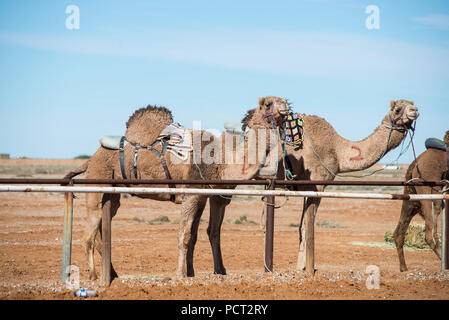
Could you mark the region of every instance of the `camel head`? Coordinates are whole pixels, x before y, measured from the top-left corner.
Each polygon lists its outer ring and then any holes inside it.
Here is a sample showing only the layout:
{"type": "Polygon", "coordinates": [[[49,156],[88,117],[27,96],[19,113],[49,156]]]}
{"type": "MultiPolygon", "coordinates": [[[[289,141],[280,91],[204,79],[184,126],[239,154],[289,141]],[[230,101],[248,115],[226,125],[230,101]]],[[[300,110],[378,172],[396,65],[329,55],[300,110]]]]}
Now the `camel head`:
{"type": "Polygon", "coordinates": [[[281,126],[283,122],[287,116],[290,110],[290,105],[287,99],[281,98],[274,96],[268,96],[266,97],[259,97],[258,102],[258,106],[257,111],[262,117],[269,126],[274,122],[277,127],[281,126]]]}
{"type": "Polygon", "coordinates": [[[414,121],[418,118],[419,114],[418,109],[413,103],[415,102],[402,99],[396,101],[392,100],[390,102],[391,109],[389,113],[389,117],[391,124],[392,128],[399,130],[410,129],[414,121]]]}

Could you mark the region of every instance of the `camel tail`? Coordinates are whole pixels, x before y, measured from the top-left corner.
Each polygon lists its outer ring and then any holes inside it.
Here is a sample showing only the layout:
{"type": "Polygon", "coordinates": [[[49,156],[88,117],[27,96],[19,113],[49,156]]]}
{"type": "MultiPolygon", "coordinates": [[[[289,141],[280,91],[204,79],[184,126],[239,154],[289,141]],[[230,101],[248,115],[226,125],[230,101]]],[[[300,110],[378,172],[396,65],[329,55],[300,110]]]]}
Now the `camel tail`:
{"type": "Polygon", "coordinates": [[[89,160],[85,162],[82,165],[75,169],[69,172],[69,173],[64,176],[64,179],[71,179],[74,177],[87,171],[88,166],[89,162],[89,160]]]}

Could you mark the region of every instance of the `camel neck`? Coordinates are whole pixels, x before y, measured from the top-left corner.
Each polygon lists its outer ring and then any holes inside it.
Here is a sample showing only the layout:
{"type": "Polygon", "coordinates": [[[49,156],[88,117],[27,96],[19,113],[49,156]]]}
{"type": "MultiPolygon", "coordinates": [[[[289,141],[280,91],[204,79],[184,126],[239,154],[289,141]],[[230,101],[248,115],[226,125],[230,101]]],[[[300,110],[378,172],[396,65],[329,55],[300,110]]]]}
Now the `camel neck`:
{"type": "Polygon", "coordinates": [[[387,125],[388,121],[385,118],[381,125],[368,137],[360,141],[350,141],[338,136],[336,140],[335,149],[338,159],[340,173],[362,170],[369,168],[376,163],[391,150],[397,147],[406,136],[406,132],[402,132],[393,129],[387,125]]]}
{"type": "Polygon", "coordinates": [[[224,163],[224,167],[222,179],[229,178],[249,179],[253,178],[261,167],[263,167],[267,156],[271,148],[270,142],[274,140],[277,141],[277,135],[275,139],[271,133],[271,124],[267,123],[260,114],[254,111],[247,123],[249,130],[245,136],[245,140],[238,137],[239,141],[234,144],[232,141],[235,141],[235,137],[225,132],[222,137],[225,146],[224,163]],[[232,164],[230,165],[228,160],[232,159],[232,164]]]}

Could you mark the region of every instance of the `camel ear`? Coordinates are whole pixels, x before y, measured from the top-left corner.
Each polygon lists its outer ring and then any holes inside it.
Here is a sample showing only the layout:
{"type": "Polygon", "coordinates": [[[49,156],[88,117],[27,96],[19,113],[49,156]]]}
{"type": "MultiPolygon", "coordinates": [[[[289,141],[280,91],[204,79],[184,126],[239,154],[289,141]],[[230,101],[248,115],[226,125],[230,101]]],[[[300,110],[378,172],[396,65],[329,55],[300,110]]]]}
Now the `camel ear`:
{"type": "Polygon", "coordinates": [[[414,105],[414,101],[412,101],[414,100],[410,101],[411,105],[414,105]]]}
{"type": "Polygon", "coordinates": [[[392,110],[395,106],[395,102],[396,103],[394,100],[390,100],[390,105],[392,110]]]}
{"type": "Polygon", "coordinates": [[[260,97],[259,96],[258,101],[259,106],[260,106],[264,105],[265,99],[266,98],[260,97]]]}

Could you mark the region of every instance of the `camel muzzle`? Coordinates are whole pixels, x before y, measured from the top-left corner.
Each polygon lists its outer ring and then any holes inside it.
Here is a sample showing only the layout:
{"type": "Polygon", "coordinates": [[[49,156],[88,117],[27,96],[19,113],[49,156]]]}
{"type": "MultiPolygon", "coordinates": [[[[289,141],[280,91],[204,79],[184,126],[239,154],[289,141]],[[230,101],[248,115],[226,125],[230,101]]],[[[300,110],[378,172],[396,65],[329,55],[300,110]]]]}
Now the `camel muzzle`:
{"type": "Polygon", "coordinates": [[[413,111],[411,111],[407,112],[407,118],[412,121],[416,120],[419,116],[419,112],[415,110],[413,111]]]}

